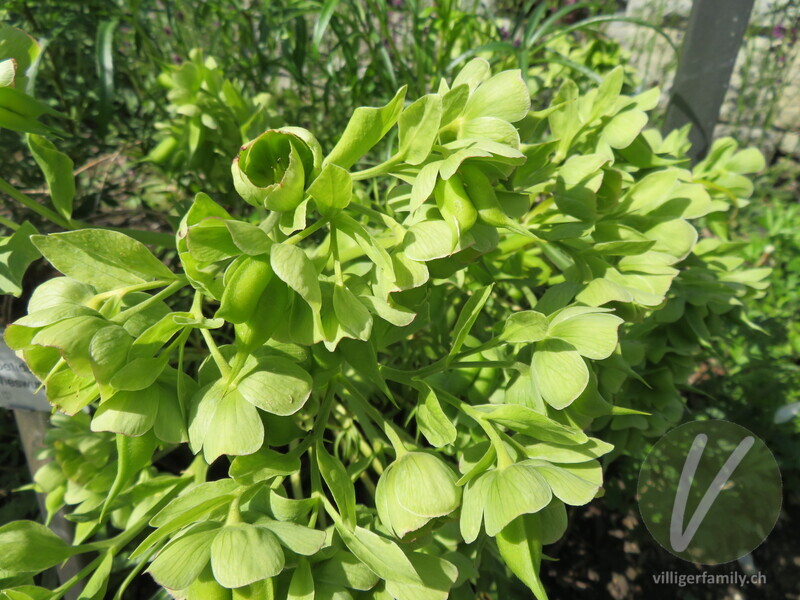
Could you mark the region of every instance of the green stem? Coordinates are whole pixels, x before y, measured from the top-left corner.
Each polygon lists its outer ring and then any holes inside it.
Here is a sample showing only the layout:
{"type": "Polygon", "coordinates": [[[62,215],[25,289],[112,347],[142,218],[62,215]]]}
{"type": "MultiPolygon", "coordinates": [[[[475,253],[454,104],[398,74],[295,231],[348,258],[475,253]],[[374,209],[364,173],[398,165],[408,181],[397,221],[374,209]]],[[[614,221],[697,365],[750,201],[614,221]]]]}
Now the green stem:
{"type": "Polygon", "coordinates": [[[130,293],[141,291],[145,291],[165,286],[171,283],[173,280],[155,280],[157,281],[145,282],[124,287],[108,291],[95,295],[91,302],[91,306],[98,306],[104,300],[108,298],[115,297],[121,298],[130,293]]]}
{"type": "MultiPolygon", "coordinates": [[[[231,369],[228,363],[222,355],[209,330],[201,327],[200,332],[222,376],[227,379],[230,375],[231,369]]],[[[197,319],[203,319],[202,308],[202,303],[203,295],[199,292],[195,292],[191,312],[197,319]]]]}
{"type": "Polygon", "coordinates": [[[4,179],[0,178],[0,191],[4,192],[26,207],[43,217],[65,229],[71,229],[76,228],[75,225],[82,226],[85,224],[72,221],[63,217],[59,214],[40,204],[28,196],[19,191],[4,179]]]}
{"type": "Polygon", "coordinates": [[[170,296],[183,287],[187,285],[187,281],[185,277],[181,276],[177,281],[175,281],[158,293],[152,296],[146,300],[128,309],[123,311],[111,319],[112,322],[119,323],[123,322],[132,316],[144,310],[170,296]]]}
{"type": "Polygon", "coordinates": [[[20,226],[13,221],[7,218],[0,216],[0,224],[14,231],[18,230],[20,226]]]}
{"type": "Polygon", "coordinates": [[[221,353],[209,330],[202,327],[201,333],[214,361],[219,369],[221,374],[226,380],[230,378],[231,372],[231,368],[221,353]]]}
{"type": "Polygon", "coordinates": [[[383,175],[392,171],[394,167],[401,163],[404,158],[398,154],[395,154],[384,162],[374,166],[351,174],[352,179],[355,181],[367,179],[378,176],[383,175]]]}
{"type": "Polygon", "coordinates": [[[328,222],[328,218],[322,218],[310,226],[287,239],[283,242],[284,244],[295,245],[321,228],[328,222]]]}
{"type": "Polygon", "coordinates": [[[134,566],[120,585],[115,594],[112,600],[122,600],[123,594],[133,581],[149,562],[150,558],[160,549],[162,544],[156,544],[150,548],[141,556],[141,560],[134,566]]]}
{"type": "Polygon", "coordinates": [[[395,451],[397,459],[409,452],[399,435],[393,424],[376,410],[347,379],[342,379],[343,384],[350,393],[350,397],[356,400],[371,420],[380,428],[389,440],[395,451]]]}
{"type": "Polygon", "coordinates": [[[339,286],[344,286],[344,282],[339,254],[338,238],[336,226],[332,225],[330,232],[330,242],[334,263],[334,267],[336,282],[339,286]]]}
{"type": "Polygon", "coordinates": [[[49,597],[50,600],[58,600],[77,583],[86,577],[92,572],[97,569],[105,557],[105,553],[102,553],[72,577],[54,590],[52,596],[49,597]]]}

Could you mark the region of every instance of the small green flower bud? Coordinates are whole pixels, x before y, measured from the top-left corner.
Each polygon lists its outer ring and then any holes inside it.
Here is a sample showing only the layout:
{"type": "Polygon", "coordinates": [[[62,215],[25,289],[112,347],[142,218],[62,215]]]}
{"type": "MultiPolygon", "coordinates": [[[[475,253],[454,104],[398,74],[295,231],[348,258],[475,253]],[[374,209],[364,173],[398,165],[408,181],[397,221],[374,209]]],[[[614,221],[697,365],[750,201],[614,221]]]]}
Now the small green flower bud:
{"type": "Polygon", "coordinates": [[[434,455],[422,452],[409,452],[390,465],[379,479],[376,491],[376,503],[381,522],[400,539],[410,532],[419,530],[433,519],[450,514],[460,505],[461,490],[456,484],[457,478],[452,469],[443,461],[434,455]]]}
{"type": "Polygon", "coordinates": [[[320,145],[311,133],[301,128],[287,127],[282,129],[268,130],[243,146],[232,164],[232,174],[235,188],[245,201],[254,206],[264,207],[270,210],[282,212],[293,210],[302,202],[305,190],[319,172],[322,156],[320,145]]]}

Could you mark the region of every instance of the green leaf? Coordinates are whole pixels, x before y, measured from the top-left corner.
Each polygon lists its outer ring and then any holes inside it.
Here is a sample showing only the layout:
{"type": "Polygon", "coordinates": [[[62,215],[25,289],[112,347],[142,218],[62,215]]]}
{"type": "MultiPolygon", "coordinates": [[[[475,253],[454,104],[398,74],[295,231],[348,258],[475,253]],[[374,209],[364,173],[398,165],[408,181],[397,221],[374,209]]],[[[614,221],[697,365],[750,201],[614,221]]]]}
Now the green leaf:
{"type": "Polygon", "coordinates": [[[327,535],[324,531],[322,531],[294,523],[263,518],[257,522],[258,525],[267,529],[275,535],[281,544],[297,554],[305,556],[311,556],[317,553],[321,549],[325,542],[327,535]]]}
{"type": "Polygon", "coordinates": [[[519,70],[508,70],[497,74],[480,84],[470,96],[466,104],[462,117],[466,120],[482,117],[495,117],[511,123],[521,120],[526,116],[530,108],[531,102],[530,93],[527,86],[523,80],[519,70]]]}
{"type": "Polygon", "coordinates": [[[314,600],[315,594],[315,588],[311,568],[307,560],[301,558],[293,574],[289,586],[287,600],[314,600]]]}
{"type": "Polygon", "coordinates": [[[48,261],[60,272],[79,281],[92,285],[99,291],[106,291],[156,280],[174,280],[176,276],[141,243],[121,233],[107,230],[93,229],[84,229],[75,231],[36,236],[32,236],[31,240],[48,261]]]}
{"type": "Polygon", "coordinates": [[[415,585],[423,583],[408,557],[397,544],[375,533],[361,527],[356,526],[354,530],[350,530],[344,527],[337,527],[338,532],[351,552],[377,575],[384,580],[415,585]]]}
{"type": "Polygon", "coordinates": [[[269,253],[272,241],[264,230],[253,224],[242,221],[228,219],[224,221],[233,242],[243,253],[253,256],[269,253]]]}
{"type": "Polygon", "coordinates": [[[252,525],[244,524],[223,527],[216,535],[211,546],[210,554],[213,573],[216,580],[225,588],[238,588],[258,581],[276,576],[283,570],[285,562],[284,553],[275,536],[266,529],[252,525]]]}
{"type": "Polygon", "coordinates": [[[624,69],[620,64],[607,74],[597,89],[596,95],[594,97],[591,116],[588,120],[589,123],[600,117],[607,115],[617,102],[621,91],[624,80],[624,69]]]}
{"type": "Polygon", "coordinates": [[[336,284],[333,289],[333,304],[336,317],[340,325],[345,332],[350,337],[364,341],[369,339],[373,323],[372,315],[364,305],[346,286],[336,284]]]}
{"type": "Polygon", "coordinates": [[[239,483],[228,478],[215,481],[202,483],[188,488],[179,496],[173,500],[151,519],[150,526],[157,527],[167,526],[177,518],[187,515],[197,516],[196,509],[209,501],[221,499],[225,502],[233,498],[232,493],[239,487],[239,483]]]}
{"type": "Polygon", "coordinates": [[[93,377],[92,367],[90,359],[90,345],[93,335],[101,329],[108,326],[108,322],[103,319],[92,316],[80,316],[59,321],[42,329],[33,336],[32,344],[57,348],[75,374],[82,377],[93,377]]]}
{"type": "Polygon", "coordinates": [[[457,240],[451,228],[445,221],[437,219],[416,223],[409,228],[405,237],[402,250],[408,259],[419,262],[425,262],[449,256],[455,252],[457,240]]]}
{"type": "Polygon", "coordinates": [[[549,504],[552,494],[548,481],[534,469],[523,464],[515,464],[510,466],[493,470],[484,476],[487,480],[484,484],[485,507],[484,514],[487,535],[494,537],[499,533],[512,521],[522,514],[536,513],[549,504]]]}
{"type": "Polygon", "coordinates": [[[534,466],[537,472],[541,474],[547,481],[555,496],[567,504],[577,506],[585,505],[595,497],[602,483],[602,471],[598,461],[590,461],[585,463],[569,465],[553,465],[548,462],[539,460],[528,460],[521,464],[534,466]]]}
{"type": "Polygon", "coordinates": [[[398,153],[407,164],[416,165],[426,160],[437,137],[443,112],[442,99],[438,94],[428,94],[409,105],[401,114],[398,121],[398,130],[399,146],[398,153]]]}
{"type": "Polygon", "coordinates": [[[547,595],[539,575],[542,553],[542,545],[540,519],[539,514],[527,514],[516,518],[510,523],[497,535],[496,540],[501,555],[505,563],[518,578],[529,587],[538,600],[547,600],[547,595]]]}
{"type": "MultiPolygon", "coordinates": [[[[0,295],[10,294],[16,297],[20,296],[22,292],[22,279],[30,264],[41,256],[37,249],[30,240],[30,236],[38,234],[34,226],[26,221],[11,235],[0,239],[0,295]]],[[[29,307],[29,311],[35,310],[29,307]]]]}
{"type": "Polygon", "coordinates": [[[473,543],[479,536],[482,522],[485,504],[485,484],[490,480],[485,477],[478,477],[467,482],[464,489],[462,503],[459,526],[461,534],[465,542],[469,544],[473,543]]]}
{"type": "Polygon", "coordinates": [[[113,564],[114,556],[112,552],[107,551],[104,555],[99,565],[80,593],[78,600],[101,600],[104,598],[108,584],[113,564]]]}
{"type": "Polygon", "coordinates": [[[256,370],[245,376],[237,385],[237,389],[243,399],[267,412],[278,415],[287,416],[295,413],[303,407],[311,394],[312,386],[312,379],[306,371],[291,361],[277,357],[271,357],[266,361],[260,363],[256,370]]]}
{"type": "Polygon", "coordinates": [[[190,447],[197,453],[202,447],[206,461],[210,463],[223,454],[232,455],[243,455],[252,454],[262,446],[264,438],[264,428],[256,407],[245,399],[237,389],[224,394],[224,385],[214,384],[200,389],[193,400],[193,408],[189,421],[189,433],[190,447]]]}
{"type": "Polygon", "coordinates": [[[134,437],[116,434],[117,462],[117,473],[104,501],[100,517],[101,522],[113,501],[142,469],[151,463],[153,453],[157,445],[157,440],[153,434],[134,437]]]}
{"type": "Polygon", "coordinates": [[[512,343],[527,343],[536,342],[544,339],[547,335],[547,317],[541,313],[531,310],[514,312],[506,321],[501,337],[502,340],[512,343]]]}
{"type": "Polygon", "coordinates": [[[314,575],[316,581],[353,589],[365,591],[374,587],[380,578],[355,556],[349,552],[341,550],[328,560],[315,565],[314,575]]]}
{"type": "Polygon", "coordinates": [[[345,524],[349,527],[354,527],[356,523],[356,509],[355,490],[352,482],[344,466],[339,459],[329,454],[321,443],[317,443],[316,448],[317,461],[322,477],[330,490],[338,509],[341,514],[345,524]]]}
{"type": "Polygon", "coordinates": [[[441,557],[416,552],[408,554],[408,556],[422,583],[414,584],[390,580],[386,581],[386,591],[394,598],[401,600],[447,600],[450,596],[450,589],[458,577],[458,569],[455,565],[441,557]]]}
{"type": "Polygon", "coordinates": [[[53,206],[63,216],[68,219],[72,216],[72,201],[75,197],[75,179],[71,173],[74,166],[71,159],[65,154],[59,151],[51,141],[38,135],[28,133],[28,146],[44,176],[53,206]]]}
{"type": "Polygon", "coordinates": [[[613,445],[596,438],[590,438],[582,445],[560,445],[552,442],[531,444],[525,446],[526,455],[530,458],[537,459],[542,459],[552,463],[582,463],[602,456],[609,453],[614,449],[613,445]]]}
{"type": "Polygon", "coordinates": [[[113,18],[102,21],[97,27],[96,60],[97,70],[100,78],[98,126],[101,132],[105,132],[108,123],[111,117],[113,110],[114,93],[115,89],[114,82],[114,34],[119,23],[118,19],[113,18]]]}
{"type": "Polygon", "coordinates": [[[313,264],[303,250],[295,246],[286,244],[273,244],[270,255],[270,263],[275,274],[304,299],[316,313],[321,309],[321,294],[317,272],[313,264]]]}
{"type": "Polygon", "coordinates": [[[443,411],[437,396],[430,386],[425,385],[425,391],[420,391],[416,417],[418,427],[425,438],[433,447],[442,447],[453,443],[457,435],[457,430],[451,421],[443,411]]]}
{"type": "Polygon", "coordinates": [[[547,337],[557,338],[570,344],[581,355],[592,360],[600,360],[610,357],[617,345],[617,329],[624,320],[614,315],[594,309],[586,309],[582,307],[566,308],[551,318],[547,337]]]}
{"type": "Polygon", "coordinates": [[[397,121],[401,111],[407,87],[403,86],[389,103],[380,108],[370,107],[360,107],[355,110],[341,137],[331,152],[325,159],[324,164],[335,164],[347,170],[381,140],[397,121]]]}
{"type": "Polygon", "coordinates": [[[450,358],[454,357],[461,349],[468,335],[485,304],[490,296],[493,289],[493,283],[473,293],[465,303],[460,313],[453,330],[453,339],[451,348],[448,354],[450,358]]]}
{"type": "Polygon", "coordinates": [[[580,354],[571,345],[559,340],[549,339],[538,343],[533,354],[531,368],[535,384],[545,401],[555,409],[562,409],[569,405],[582,393],[589,381],[589,370],[580,354]]]}
{"type": "Polygon", "coordinates": [[[0,571],[10,574],[25,573],[35,574],[58,564],[62,562],[77,552],[77,549],[70,546],[48,528],[36,522],[23,520],[10,523],[0,527],[0,546],[2,550],[0,554],[0,571]]]}
{"type": "Polygon", "coordinates": [[[340,1],[341,0],[325,0],[317,18],[312,38],[312,44],[314,48],[318,49],[319,45],[323,38],[331,18],[340,1]]]}
{"type": "Polygon", "coordinates": [[[232,462],[229,471],[229,476],[244,483],[252,483],[269,480],[277,476],[287,476],[300,470],[300,461],[297,455],[291,453],[283,454],[262,446],[256,453],[245,456],[238,456],[232,462]]]}
{"type": "Polygon", "coordinates": [[[188,588],[201,573],[210,560],[211,547],[220,529],[220,523],[204,522],[193,526],[180,536],[170,542],[157,556],[146,571],[161,585],[169,589],[180,590],[188,588]]]}
{"type": "Polygon", "coordinates": [[[588,438],[582,431],[569,428],[526,406],[514,404],[488,404],[474,406],[486,418],[518,432],[540,440],[566,444],[580,444],[585,442],[588,438]]]}
{"type": "Polygon", "coordinates": [[[601,134],[600,139],[606,143],[612,148],[617,149],[625,148],[631,145],[647,123],[648,119],[647,114],[639,110],[634,109],[621,112],[614,116],[604,127],[601,134]]]}
{"type": "Polygon", "coordinates": [[[352,179],[348,171],[334,164],[327,164],[319,175],[312,183],[307,192],[315,201],[318,210],[323,216],[331,218],[350,203],[352,195],[352,179]]]}

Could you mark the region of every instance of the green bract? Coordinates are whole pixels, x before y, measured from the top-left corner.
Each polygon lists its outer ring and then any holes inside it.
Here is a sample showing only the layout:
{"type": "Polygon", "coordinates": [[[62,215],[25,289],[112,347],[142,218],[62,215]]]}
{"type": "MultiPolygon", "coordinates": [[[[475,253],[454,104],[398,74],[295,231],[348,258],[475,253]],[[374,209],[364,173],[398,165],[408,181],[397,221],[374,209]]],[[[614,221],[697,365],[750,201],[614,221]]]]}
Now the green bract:
{"type": "Polygon", "coordinates": [[[243,145],[232,166],[233,181],[237,191],[245,201],[255,206],[262,206],[270,210],[280,212],[292,211],[303,201],[305,189],[319,172],[321,157],[321,151],[318,143],[310,133],[300,128],[284,128],[277,130],[269,130],[253,140],[243,145]]]}
{"type": "MultiPolygon", "coordinates": [[[[519,70],[493,74],[486,60],[474,59],[434,93],[406,100],[404,87],[384,106],[358,108],[326,155],[309,131],[291,127],[265,130],[231,157],[234,186],[243,200],[229,208],[200,192],[180,220],[169,268],[145,246],[121,234],[94,228],[31,238],[30,261],[40,252],[61,274],[33,292],[26,315],[8,327],[4,337],[43,382],[53,405],[73,418],[58,417],[52,462],[36,475],[50,511],[73,506],[77,545],[61,545],[40,528],[20,525],[0,531],[16,548],[0,566],[3,575],[26,577],[75,553],[101,551],[96,580],[106,582],[111,563],[137,564],[180,598],[368,598],[376,600],[474,598],[493,588],[547,597],[539,572],[541,558],[566,530],[566,505],[582,506],[602,492],[601,458],[634,452],[680,420],[684,402],[679,391],[693,371],[696,358],[729,323],[746,321],[745,304],[762,295],[768,270],[745,268],[735,243],[711,233],[753,190],[745,174],[761,167],[758,155],[723,138],[694,169],[686,158],[687,129],[663,137],[645,126],[658,94],[623,95],[621,68],[584,95],[571,80],[556,90],[549,106],[537,106],[519,70]],[[30,563],[22,546],[40,542],[47,551],[30,563]],[[185,442],[195,458],[189,466],[175,449],[185,442]],[[112,541],[79,545],[99,532],[112,541]],[[158,471],[164,456],[171,460],[169,473],[158,471]],[[114,559],[128,547],[127,562],[114,559]],[[509,570],[522,584],[508,584],[509,570]]],[[[71,191],[54,169],[48,181],[66,211],[71,191]]],[[[184,65],[171,74],[189,88],[199,85],[195,67],[184,65]]],[[[39,160],[66,164],[51,147],[32,138],[39,160]]]]}
{"type": "Polygon", "coordinates": [[[375,494],[376,508],[383,524],[398,537],[403,537],[408,533],[420,529],[432,519],[450,514],[457,509],[460,503],[461,489],[455,485],[457,478],[454,472],[440,459],[433,455],[421,452],[411,452],[401,456],[397,461],[391,464],[381,476],[378,482],[375,494]]]}

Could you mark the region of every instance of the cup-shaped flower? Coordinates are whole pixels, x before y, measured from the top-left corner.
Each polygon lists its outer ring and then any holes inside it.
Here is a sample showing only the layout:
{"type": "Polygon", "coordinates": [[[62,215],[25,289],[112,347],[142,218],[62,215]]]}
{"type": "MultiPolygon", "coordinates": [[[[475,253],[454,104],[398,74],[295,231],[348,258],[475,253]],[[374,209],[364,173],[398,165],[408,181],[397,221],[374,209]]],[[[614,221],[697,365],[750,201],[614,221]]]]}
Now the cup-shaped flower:
{"type": "Polygon", "coordinates": [[[319,172],[322,156],[320,145],[311,133],[301,128],[288,127],[269,130],[243,146],[232,164],[232,174],[235,188],[242,198],[252,205],[282,212],[294,210],[303,200],[305,189],[319,172]]]}
{"type": "Polygon", "coordinates": [[[461,490],[456,484],[456,474],[444,461],[432,454],[421,452],[408,452],[388,467],[380,477],[376,491],[376,503],[379,516],[384,525],[398,537],[402,538],[409,533],[420,529],[433,519],[451,514],[460,504],[461,490]]]}

